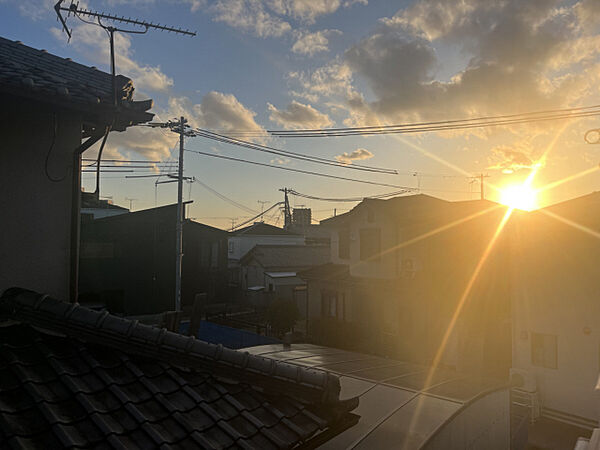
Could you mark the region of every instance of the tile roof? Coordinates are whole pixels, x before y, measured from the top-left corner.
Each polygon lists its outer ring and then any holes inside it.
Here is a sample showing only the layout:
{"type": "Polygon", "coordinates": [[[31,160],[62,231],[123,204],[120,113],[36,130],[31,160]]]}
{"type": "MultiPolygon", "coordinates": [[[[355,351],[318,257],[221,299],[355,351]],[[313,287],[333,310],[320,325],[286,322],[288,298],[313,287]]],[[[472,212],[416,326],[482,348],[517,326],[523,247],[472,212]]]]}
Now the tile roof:
{"type": "Polygon", "coordinates": [[[321,265],[315,266],[302,271],[298,272],[298,276],[303,279],[308,280],[313,279],[335,281],[350,281],[354,278],[350,274],[348,265],[342,264],[327,263],[321,265]]]}
{"type": "Polygon", "coordinates": [[[329,373],[232,350],[114,316],[56,300],[30,291],[10,288],[0,299],[0,318],[12,320],[12,326],[4,322],[0,328],[0,442],[15,448],[99,447],[106,448],[289,448],[331,437],[355,423],[358,417],[348,412],[357,407],[357,398],[341,401],[339,377],[329,373]]]}
{"type": "MultiPolygon", "coordinates": [[[[12,95],[22,96],[54,104],[59,104],[85,111],[92,109],[105,110],[113,110],[112,76],[93,67],[88,67],[75,62],[68,58],[62,58],[51,54],[44,50],[38,50],[27,46],[18,41],[13,41],[0,37],[0,90],[12,95]]],[[[152,101],[133,101],[133,82],[123,75],[117,75],[116,80],[117,91],[119,98],[121,113],[133,122],[143,122],[151,119],[153,115],[146,112],[152,105],[152,101]]]]}
{"type": "Polygon", "coordinates": [[[245,264],[254,259],[264,268],[306,268],[324,263],[328,261],[330,257],[330,250],[329,246],[280,245],[256,245],[241,259],[241,264],[245,264]]]}

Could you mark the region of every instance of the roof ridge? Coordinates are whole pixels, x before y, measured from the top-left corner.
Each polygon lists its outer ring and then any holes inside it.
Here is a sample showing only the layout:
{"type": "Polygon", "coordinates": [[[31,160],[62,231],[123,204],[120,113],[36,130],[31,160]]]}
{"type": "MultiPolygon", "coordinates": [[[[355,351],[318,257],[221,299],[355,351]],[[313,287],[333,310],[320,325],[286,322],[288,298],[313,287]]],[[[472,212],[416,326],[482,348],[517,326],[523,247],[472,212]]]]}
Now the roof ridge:
{"type": "Polygon", "coordinates": [[[338,377],[327,372],[303,367],[227,348],[202,341],[191,336],[186,336],[116,316],[52,298],[48,295],[19,288],[9,288],[0,298],[0,315],[15,320],[53,332],[57,332],[89,342],[114,348],[138,355],[161,360],[176,365],[206,371],[223,378],[236,378],[267,391],[276,391],[293,397],[303,402],[318,403],[339,406],[340,381],[338,377]]]}

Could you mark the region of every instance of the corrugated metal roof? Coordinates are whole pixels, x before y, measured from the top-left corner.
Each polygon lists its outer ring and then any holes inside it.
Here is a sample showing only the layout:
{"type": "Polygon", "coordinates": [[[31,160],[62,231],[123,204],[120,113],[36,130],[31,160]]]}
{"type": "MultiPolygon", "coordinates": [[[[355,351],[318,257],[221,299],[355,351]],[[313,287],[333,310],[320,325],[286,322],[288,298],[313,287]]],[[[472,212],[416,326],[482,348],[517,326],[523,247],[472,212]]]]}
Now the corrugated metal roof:
{"type": "Polygon", "coordinates": [[[508,387],[504,381],[461,374],[453,370],[439,369],[432,370],[431,367],[359,353],[308,344],[294,344],[287,350],[278,345],[269,345],[247,348],[250,353],[273,358],[300,366],[322,369],[340,376],[341,388],[340,398],[360,397],[359,407],[355,411],[360,417],[359,423],[327,442],[322,448],[403,448],[407,449],[420,448],[438,429],[458,412],[481,395],[508,387]]]}

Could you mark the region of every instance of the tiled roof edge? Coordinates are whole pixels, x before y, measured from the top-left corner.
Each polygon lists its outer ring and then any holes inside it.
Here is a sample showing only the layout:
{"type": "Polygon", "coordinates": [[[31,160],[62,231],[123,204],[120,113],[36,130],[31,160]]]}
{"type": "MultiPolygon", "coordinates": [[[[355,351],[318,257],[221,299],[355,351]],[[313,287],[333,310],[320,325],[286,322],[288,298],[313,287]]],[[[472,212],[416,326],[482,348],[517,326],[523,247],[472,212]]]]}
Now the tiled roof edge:
{"type": "Polygon", "coordinates": [[[140,323],[136,320],[124,319],[105,312],[94,311],[76,304],[68,303],[31,291],[19,288],[12,288],[5,291],[0,300],[0,316],[90,342],[114,348],[134,354],[167,362],[174,365],[206,371],[218,376],[230,379],[236,379],[269,392],[280,392],[306,403],[315,403],[339,406],[340,381],[338,377],[327,372],[303,367],[226,348],[221,345],[216,345],[140,323]]]}

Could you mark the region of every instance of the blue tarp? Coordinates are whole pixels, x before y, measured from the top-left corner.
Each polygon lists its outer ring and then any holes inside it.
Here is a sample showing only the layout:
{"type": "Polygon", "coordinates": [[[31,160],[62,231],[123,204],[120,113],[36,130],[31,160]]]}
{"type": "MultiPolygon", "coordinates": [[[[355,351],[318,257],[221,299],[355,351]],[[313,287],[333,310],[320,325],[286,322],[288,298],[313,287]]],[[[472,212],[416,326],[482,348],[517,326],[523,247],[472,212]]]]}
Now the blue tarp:
{"type": "MultiPolygon", "coordinates": [[[[202,320],[200,325],[197,338],[210,343],[221,344],[226,347],[234,349],[238,349],[247,347],[281,343],[281,341],[271,337],[259,335],[251,332],[221,325],[202,320]]],[[[180,332],[186,335],[189,329],[189,322],[182,322],[180,326],[180,332]]]]}

